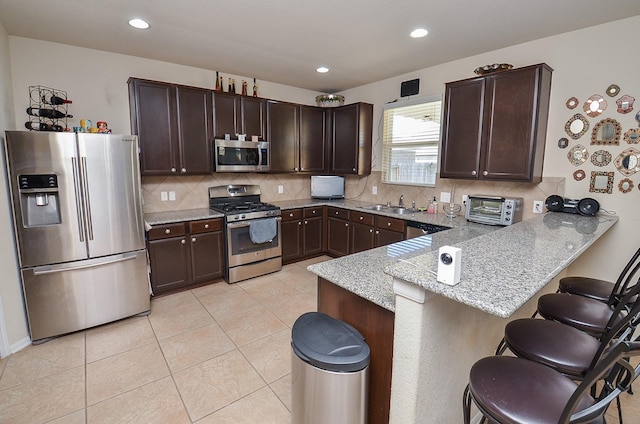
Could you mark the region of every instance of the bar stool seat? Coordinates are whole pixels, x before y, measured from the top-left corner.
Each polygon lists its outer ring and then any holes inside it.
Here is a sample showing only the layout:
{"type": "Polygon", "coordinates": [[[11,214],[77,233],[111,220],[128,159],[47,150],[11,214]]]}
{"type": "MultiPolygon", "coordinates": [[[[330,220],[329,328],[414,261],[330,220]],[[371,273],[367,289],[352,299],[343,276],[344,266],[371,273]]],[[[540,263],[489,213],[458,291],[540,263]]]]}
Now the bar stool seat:
{"type": "Polygon", "coordinates": [[[583,378],[590,368],[601,347],[602,342],[586,333],[570,326],[555,321],[526,318],[512,321],[507,324],[505,328],[504,343],[516,356],[546,365],[566,375],[579,378],[583,378]]]}
{"type": "Polygon", "coordinates": [[[564,293],[554,293],[541,296],[538,301],[537,312],[546,319],[557,321],[598,337],[607,330],[607,325],[614,314],[618,314],[618,317],[610,324],[614,324],[622,318],[620,311],[606,303],[581,296],[564,293]]]}
{"type": "Polygon", "coordinates": [[[576,276],[563,277],[559,282],[559,291],[565,293],[578,295],[590,298],[602,302],[607,302],[611,295],[615,285],[608,281],[593,278],[576,276]]]}
{"type": "MultiPolygon", "coordinates": [[[[568,378],[546,366],[520,358],[500,356],[482,358],[474,364],[470,372],[468,389],[478,407],[483,413],[503,424],[559,424],[561,416],[570,399],[576,390],[577,384],[568,378]]],[[[578,404],[577,410],[583,410],[595,404],[596,400],[586,393],[578,404]]],[[[604,423],[603,419],[599,418],[592,423],[604,423]]]]}

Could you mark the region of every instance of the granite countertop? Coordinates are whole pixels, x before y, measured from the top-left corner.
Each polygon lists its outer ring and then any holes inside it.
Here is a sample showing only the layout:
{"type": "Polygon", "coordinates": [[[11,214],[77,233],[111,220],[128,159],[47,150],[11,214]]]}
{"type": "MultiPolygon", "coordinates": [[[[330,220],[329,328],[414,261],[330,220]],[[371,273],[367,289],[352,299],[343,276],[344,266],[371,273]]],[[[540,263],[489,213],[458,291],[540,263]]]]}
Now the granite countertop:
{"type": "Polygon", "coordinates": [[[221,218],[225,215],[221,213],[215,212],[207,208],[201,208],[199,209],[179,210],[175,211],[150,213],[144,213],[144,219],[145,223],[151,226],[172,223],[199,220],[202,219],[221,218]]]}
{"type": "Polygon", "coordinates": [[[617,216],[600,215],[592,217],[559,213],[549,213],[506,227],[497,227],[468,223],[461,217],[452,220],[453,229],[408,240],[391,245],[309,266],[308,269],[323,278],[391,311],[395,311],[395,296],[393,290],[393,279],[397,278],[499,317],[506,318],[512,314],[579,256],[618,220],[617,216]],[[437,251],[443,244],[462,248],[461,282],[454,287],[436,282],[437,251]]]}

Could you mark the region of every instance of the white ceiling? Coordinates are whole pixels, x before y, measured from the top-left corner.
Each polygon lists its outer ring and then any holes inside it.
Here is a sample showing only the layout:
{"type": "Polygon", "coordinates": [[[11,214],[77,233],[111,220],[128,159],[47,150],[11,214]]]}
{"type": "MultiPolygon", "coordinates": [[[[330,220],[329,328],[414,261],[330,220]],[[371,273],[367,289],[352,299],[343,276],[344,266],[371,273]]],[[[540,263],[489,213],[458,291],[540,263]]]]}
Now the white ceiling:
{"type": "MultiPolygon", "coordinates": [[[[0,20],[8,33],[12,35],[137,56],[250,77],[323,92],[332,93],[458,59],[540,38],[633,16],[640,14],[640,0],[314,0],[80,0],[0,0],[0,20]],[[145,18],[152,26],[146,31],[134,30],[126,22],[133,17],[145,18]],[[407,34],[418,26],[429,30],[429,35],[422,39],[410,39],[407,34]],[[320,64],[332,68],[328,74],[318,74],[314,71],[320,64]]],[[[637,33],[637,28],[630,28],[630,34],[637,33]]]]}

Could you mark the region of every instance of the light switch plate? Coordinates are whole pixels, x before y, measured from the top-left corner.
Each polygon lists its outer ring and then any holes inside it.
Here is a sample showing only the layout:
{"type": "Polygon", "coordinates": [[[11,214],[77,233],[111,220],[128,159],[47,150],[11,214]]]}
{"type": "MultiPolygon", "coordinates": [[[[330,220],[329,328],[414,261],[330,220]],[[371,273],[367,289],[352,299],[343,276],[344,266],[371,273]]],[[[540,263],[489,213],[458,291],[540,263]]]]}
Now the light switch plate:
{"type": "Polygon", "coordinates": [[[533,205],[533,213],[537,213],[539,214],[543,213],[543,201],[539,200],[534,200],[533,205]]]}
{"type": "Polygon", "coordinates": [[[283,194],[284,192],[284,190],[283,185],[278,185],[278,192],[279,194],[283,194]]]}
{"type": "Polygon", "coordinates": [[[373,187],[372,185],[372,193],[373,195],[377,195],[378,188],[376,188],[378,187],[374,185],[373,187]]]}
{"type": "Polygon", "coordinates": [[[167,201],[168,199],[168,195],[166,191],[162,191],[161,194],[161,201],[167,201]]]}
{"type": "Polygon", "coordinates": [[[450,203],[451,199],[451,193],[449,192],[441,192],[440,195],[440,202],[443,203],[450,203]]]}
{"type": "Polygon", "coordinates": [[[176,195],[175,191],[170,191],[169,194],[169,201],[175,201],[176,199],[176,195]]]}

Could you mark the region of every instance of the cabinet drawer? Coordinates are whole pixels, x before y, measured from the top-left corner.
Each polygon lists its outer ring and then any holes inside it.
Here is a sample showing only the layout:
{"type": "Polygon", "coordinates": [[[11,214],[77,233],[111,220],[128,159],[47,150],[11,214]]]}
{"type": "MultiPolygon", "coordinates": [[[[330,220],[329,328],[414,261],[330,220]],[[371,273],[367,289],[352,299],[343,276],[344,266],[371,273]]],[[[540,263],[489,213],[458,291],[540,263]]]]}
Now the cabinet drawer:
{"type": "Polygon", "coordinates": [[[349,212],[348,210],[332,207],[328,207],[328,211],[327,216],[341,219],[348,220],[349,218],[349,212]]]}
{"type": "Polygon", "coordinates": [[[192,234],[204,233],[205,232],[220,231],[222,228],[222,219],[216,218],[218,219],[214,219],[195,221],[189,222],[189,227],[191,235],[192,234]]]}
{"type": "Polygon", "coordinates": [[[374,216],[370,214],[358,212],[351,211],[350,214],[350,219],[352,222],[356,222],[372,226],[374,223],[374,216]]]}
{"type": "Polygon", "coordinates": [[[303,215],[302,209],[291,209],[289,210],[285,210],[281,211],[281,213],[282,221],[287,222],[285,221],[297,220],[301,219],[303,215]]]}
{"type": "Polygon", "coordinates": [[[323,212],[323,208],[321,207],[312,207],[308,208],[303,209],[303,216],[306,218],[313,217],[322,216],[323,212]]]}
{"type": "Polygon", "coordinates": [[[174,223],[172,224],[168,224],[153,226],[148,232],[149,240],[155,240],[179,236],[182,236],[186,234],[185,227],[184,223],[174,223]]]}
{"type": "Polygon", "coordinates": [[[403,220],[385,217],[383,216],[376,216],[375,221],[375,226],[377,227],[399,232],[404,232],[405,225],[405,221],[403,220]]]}

